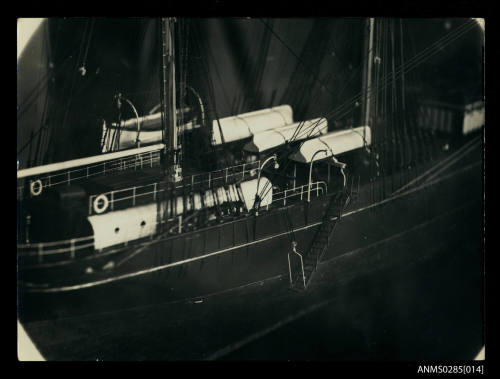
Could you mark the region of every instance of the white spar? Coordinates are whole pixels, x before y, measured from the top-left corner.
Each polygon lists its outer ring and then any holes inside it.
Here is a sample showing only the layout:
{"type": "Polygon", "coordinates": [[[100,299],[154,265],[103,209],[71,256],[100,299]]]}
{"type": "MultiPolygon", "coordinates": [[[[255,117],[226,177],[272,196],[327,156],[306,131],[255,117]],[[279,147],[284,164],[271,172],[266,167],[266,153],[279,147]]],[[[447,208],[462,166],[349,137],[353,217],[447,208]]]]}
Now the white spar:
{"type": "Polygon", "coordinates": [[[17,178],[20,179],[26,177],[48,173],[72,168],[107,161],[124,157],[136,155],[160,150],[164,148],[165,144],[158,144],[129,150],[121,151],[72,160],[34,167],[17,171],[17,178]]]}

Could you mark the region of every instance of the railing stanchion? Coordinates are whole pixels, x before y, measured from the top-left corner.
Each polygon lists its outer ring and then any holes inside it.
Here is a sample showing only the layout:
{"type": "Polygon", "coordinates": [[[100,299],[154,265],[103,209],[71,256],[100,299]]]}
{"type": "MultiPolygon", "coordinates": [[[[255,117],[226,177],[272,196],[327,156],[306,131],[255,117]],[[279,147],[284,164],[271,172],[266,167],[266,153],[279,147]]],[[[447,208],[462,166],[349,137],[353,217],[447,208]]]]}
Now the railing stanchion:
{"type": "Polygon", "coordinates": [[[70,256],[73,260],[75,257],[75,242],[73,238],[70,243],[70,256]]]}
{"type": "Polygon", "coordinates": [[[301,264],[302,276],[304,288],[305,290],[306,286],[305,277],[304,268],[302,256],[301,254],[297,253],[299,256],[301,264]]]}

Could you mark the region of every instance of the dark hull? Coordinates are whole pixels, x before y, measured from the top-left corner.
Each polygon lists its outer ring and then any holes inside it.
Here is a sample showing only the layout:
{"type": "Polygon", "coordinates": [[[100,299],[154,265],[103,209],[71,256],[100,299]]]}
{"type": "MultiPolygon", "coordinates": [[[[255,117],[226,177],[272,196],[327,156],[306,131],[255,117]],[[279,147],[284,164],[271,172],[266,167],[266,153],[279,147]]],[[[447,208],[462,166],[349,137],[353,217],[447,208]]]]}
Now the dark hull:
{"type": "MultiPolygon", "coordinates": [[[[161,297],[161,301],[172,301],[194,297],[198,297],[279,276],[283,278],[284,285],[288,285],[289,272],[287,255],[291,252],[291,234],[287,226],[284,213],[288,209],[300,253],[306,253],[320,224],[330,196],[324,197],[261,214],[257,217],[253,216],[155,242],[139,252],[137,246],[116,255],[71,266],[75,271],[73,276],[69,267],[60,266],[48,270],[22,273],[38,279],[43,284],[45,274],[49,278],[60,277],[62,281],[51,288],[25,288],[20,293],[19,317],[23,320],[57,317],[72,314],[83,314],[146,304],[161,297]],[[111,259],[121,263],[110,271],[98,270],[111,259]],[[137,297],[126,295],[134,293],[136,288],[150,288],[149,295],[137,297]],[[94,274],[80,275],[90,263],[94,268],[94,274]]],[[[377,201],[377,195],[382,193],[383,180],[379,180],[376,187],[369,184],[361,187],[357,201],[350,203],[339,222],[327,251],[321,259],[327,261],[354,252],[360,252],[394,236],[401,235],[443,215],[458,212],[465,207],[481,207],[482,181],[480,161],[477,154],[473,158],[450,167],[435,180],[396,196],[377,201]]],[[[443,229],[443,239],[452,237],[443,229]]]]}

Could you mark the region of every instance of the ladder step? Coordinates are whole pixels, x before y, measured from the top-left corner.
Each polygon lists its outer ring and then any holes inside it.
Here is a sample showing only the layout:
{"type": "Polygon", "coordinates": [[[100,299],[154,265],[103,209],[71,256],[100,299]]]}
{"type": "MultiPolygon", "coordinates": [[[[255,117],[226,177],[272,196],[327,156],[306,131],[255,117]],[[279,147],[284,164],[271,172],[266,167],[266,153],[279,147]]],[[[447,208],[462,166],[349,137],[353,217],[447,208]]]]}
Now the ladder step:
{"type": "Polygon", "coordinates": [[[304,277],[300,271],[296,273],[292,281],[292,287],[294,290],[301,291],[305,290],[308,283],[317,269],[319,257],[323,254],[329,244],[329,240],[335,225],[338,219],[341,215],[341,209],[342,205],[340,201],[344,198],[342,192],[334,195],[326,212],[326,216],[317,233],[308,253],[305,257],[303,263],[303,271],[304,277]],[[337,220],[330,220],[336,216],[337,220]],[[304,286],[304,278],[305,281],[306,286],[304,286]]]}

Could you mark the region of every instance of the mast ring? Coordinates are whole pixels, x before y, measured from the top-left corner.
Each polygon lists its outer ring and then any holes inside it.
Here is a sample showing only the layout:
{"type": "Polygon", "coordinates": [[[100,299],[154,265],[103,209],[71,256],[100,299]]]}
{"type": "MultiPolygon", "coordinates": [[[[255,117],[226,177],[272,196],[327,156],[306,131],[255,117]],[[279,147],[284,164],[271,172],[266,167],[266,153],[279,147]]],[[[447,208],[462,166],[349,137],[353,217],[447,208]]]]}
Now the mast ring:
{"type": "Polygon", "coordinates": [[[42,183],[40,179],[38,179],[36,180],[31,182],[30,185],[30,192],[32,196],[37,196],[41,194],[43,187],[42,183]]]}
{"type": "Polygon", "coordinates": [[[101,194],[94,199],[93,206],[95,213],[100,214],[104,212],[108,208],[109,202],[108,198],[103,194],[101,194]]]}

